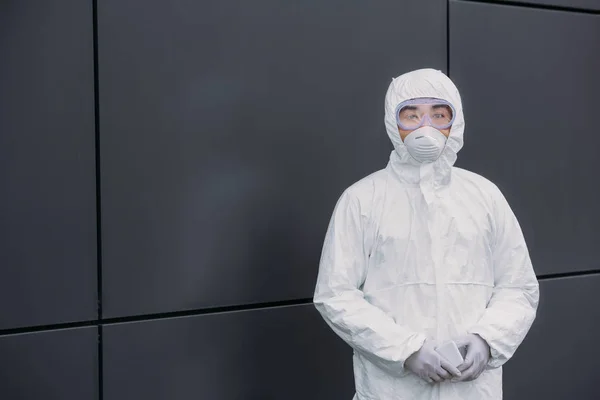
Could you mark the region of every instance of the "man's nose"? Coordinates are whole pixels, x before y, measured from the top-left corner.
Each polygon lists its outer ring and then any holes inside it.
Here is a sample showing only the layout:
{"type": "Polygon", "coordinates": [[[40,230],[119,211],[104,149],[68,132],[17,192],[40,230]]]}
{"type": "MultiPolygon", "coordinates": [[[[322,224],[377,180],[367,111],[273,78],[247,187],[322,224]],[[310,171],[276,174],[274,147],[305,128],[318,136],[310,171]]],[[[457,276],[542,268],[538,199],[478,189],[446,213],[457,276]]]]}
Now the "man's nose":
{"type": "Polygon", "coordinates": [[[423,119],[423,120],[422,126],[429,125],[427,126],[432,126],[432,122],[428,114],[424,114],[423,119]]]}

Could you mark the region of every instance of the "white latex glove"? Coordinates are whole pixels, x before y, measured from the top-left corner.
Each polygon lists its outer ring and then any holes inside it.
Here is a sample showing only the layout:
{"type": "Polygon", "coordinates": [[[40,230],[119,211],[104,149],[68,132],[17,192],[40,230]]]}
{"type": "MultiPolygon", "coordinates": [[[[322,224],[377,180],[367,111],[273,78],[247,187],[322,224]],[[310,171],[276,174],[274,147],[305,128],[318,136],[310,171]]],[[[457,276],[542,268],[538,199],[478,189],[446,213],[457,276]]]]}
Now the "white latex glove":
{"type": "Polygon", "coordinates": [[[453,382],[468,381],[476,380],[485,369],[488,363],[490,356],[490,348],[486,341],[477,334],[468,334],[455,340],[458,348],[466,347],[466,353],[464,362],[457,368],[462,372],[462,376],[457,378],[452,379],[453,382]]]}
{"type": "Polygon", "coordinates": [[[435,341],[431,339],[427,339],[419,351],[414,353],[405,361],[404,366],[428,383],[439,382],[461,376],[461,372],[451,364],[435,350],[436,345],[435,341]]]}

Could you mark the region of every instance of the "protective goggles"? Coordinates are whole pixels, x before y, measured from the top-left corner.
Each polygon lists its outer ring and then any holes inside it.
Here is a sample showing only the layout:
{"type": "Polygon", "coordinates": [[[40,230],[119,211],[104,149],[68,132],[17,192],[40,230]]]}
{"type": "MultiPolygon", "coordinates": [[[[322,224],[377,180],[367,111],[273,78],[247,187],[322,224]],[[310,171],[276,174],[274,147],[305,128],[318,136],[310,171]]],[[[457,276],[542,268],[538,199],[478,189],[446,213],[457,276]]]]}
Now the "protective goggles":
{"type": "Polygon", "coordinates": [[[454,121],[456,113],[454,107],[448,102],[442,99],[430,98],[418,98],[404,101],[397,106],[396,111],[397,126],[404,130],[414,130],[422,126],[427,122],[431,126],[437,129],[446,129],[450,127],[454,121]]]}

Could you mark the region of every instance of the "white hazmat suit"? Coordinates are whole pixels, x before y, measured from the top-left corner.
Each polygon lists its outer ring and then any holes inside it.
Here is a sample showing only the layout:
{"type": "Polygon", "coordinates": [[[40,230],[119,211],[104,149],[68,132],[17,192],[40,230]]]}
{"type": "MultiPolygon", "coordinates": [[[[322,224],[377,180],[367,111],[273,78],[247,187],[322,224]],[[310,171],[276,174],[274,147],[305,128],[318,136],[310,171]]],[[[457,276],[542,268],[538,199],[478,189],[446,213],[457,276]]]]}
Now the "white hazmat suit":
{"type": "Polygon", "coordinates": [[[329,326],[353,348],[355,400],[485,400],[502,398],[502,365],[511,358],[529,330],[535,318],[539,297],[539,287],[520,226],[508,203],[496,185],[479,175],[453,166],[463,143],[464,119],[460,95],[451,80],[441,72],[433,69],[422,69],[402,75],[391,82],[385,100],[385,127],[394,147],[387,167],[364,178],[346,189],[337,203],[326,234],[313,303],[329,326]],[[469,333],[479,334],[490,347],[491,356],[485,371],[474,381],[428,383],[405,368],[404,363],[409,356],[419,350],[428,337],[440,342],[469,333]],[[434,163],[420,164],[410,156],[400,137],[395,116],[396,106],[404,100],[423,97],[438,98],[451,102],[457,112],[445,148],[434,163]]]}

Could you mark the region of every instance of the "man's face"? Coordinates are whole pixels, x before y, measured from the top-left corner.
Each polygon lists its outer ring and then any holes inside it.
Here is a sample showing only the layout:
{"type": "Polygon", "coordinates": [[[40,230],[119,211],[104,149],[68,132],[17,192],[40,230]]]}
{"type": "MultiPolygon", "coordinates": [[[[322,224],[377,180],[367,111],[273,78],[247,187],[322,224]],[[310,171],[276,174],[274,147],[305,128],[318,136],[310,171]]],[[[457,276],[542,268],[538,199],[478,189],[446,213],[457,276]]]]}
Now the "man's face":
{"type": "MultiPolygon", "coordinates": [[[[451,108],[445,105],[434,105],[426,104],[424,105],[415,105],[402,108],[399,114],[399,118],[403,123],[404,125],[419,124],[427,115],[431,123],[427,120],[422,126],[430,125],[434,124],[439,126],[443,125],[452,119],[452,112],[451,108]]],[[[407,130],[397,127],[403,142],[405,138],[415,129],[407,130]]],[[[437,129],[447,137],[450,135],[451,126],[444,129],[437,129]]]]}

